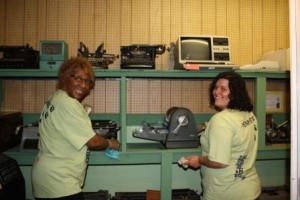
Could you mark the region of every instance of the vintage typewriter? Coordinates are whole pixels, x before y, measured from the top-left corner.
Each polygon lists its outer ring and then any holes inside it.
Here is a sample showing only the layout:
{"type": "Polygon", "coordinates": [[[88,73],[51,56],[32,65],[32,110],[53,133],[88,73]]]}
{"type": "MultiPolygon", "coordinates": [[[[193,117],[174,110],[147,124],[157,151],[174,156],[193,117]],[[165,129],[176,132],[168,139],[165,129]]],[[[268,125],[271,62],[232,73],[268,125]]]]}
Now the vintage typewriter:
{"type": "MultiPolygon", "coordinates": [[[[22,127],[22,137],[20,147],[20,151],[37,151],[38,147],[39,136],[38,129],[38,122],[34,122],[26,125],[22,127]]],[[[120,126],[115,122],[111,120],[92,120],[92,126],[96,134],[98,134],[102,136],[107,139],[117,139],[117,134],[120,129],[120,126]]]]}
{"type": "Polygon", "coordinates": [[[167,111],[165,119],[161,126],[153,126],[148,123],[144,122],[141,128],[139,128],[133,131],[133,137],[160,142],[165,148],[195,148],[199,146],[199,140],[197,128],[196,123],[194,117],[192,113],[189,109],[181,107],[172,107],[167,111]]]}
{"type": "Polygon", "coordinates": [[[92,126],[96,134],[100,135],[107,139],[117,139],[118,135],[118,131],[120,130],[120,126],[115,122],[111,120],[92,120],[92,126]]]}
{"type": "Polygon", "coordinates": [[[159,44],[161,45],[151,45],[137,44],[135,45],[125,46],[121,46],[121,69],[155,69],[155,59],[157,54],[161,54],[165,52],[165,45],[159,44]]]}
{"type": "Polygon", "coordinates": [[[106,54],[106,50],[104,50],[104,43],[102,43],[100,44],[95,52],[96,53],[90,53],[87,47],[81,42],[80,41],[80,46],[78,50],[78,56],[80,56],[86,58],[93,66],[93,67],[101,69],[108,69],[108,65],[113,63],[119,56],[118,55],[110,54],[106,54]]]}
{"type": "Polygon", "coordinates": [[[0,69],[38,69],[39,67],[39,51],[35,50],[27,44],[28,45],[22,46],[0,46],[0,52],[2,52],[2,57],[0,53],[0,69]]]}

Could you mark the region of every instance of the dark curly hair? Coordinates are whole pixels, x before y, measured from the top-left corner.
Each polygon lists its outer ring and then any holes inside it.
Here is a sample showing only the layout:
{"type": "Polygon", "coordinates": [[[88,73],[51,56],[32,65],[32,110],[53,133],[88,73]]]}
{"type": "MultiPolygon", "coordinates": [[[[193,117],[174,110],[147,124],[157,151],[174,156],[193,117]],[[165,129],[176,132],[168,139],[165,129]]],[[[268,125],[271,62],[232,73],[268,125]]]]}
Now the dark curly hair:
{"type": "Polygon", "coordinates": [[[230,101],[227,107],[229,109],[233,109],[243,111],[247,111],[249,112],[253,110],[253,105],[249,96],[248,92],[246,88],[246,84],[244,80],[241,76],[241,75],[233,71],[225,71],[227,72],[222,72],[216,76],[214,80],[212,82],[209,89],[210,103],[211,106],[218,110],[219,109],[214,106],[215,101],[213,93],[213,91],[216,86],[216,82],[220,79],[225,79],[229,81],[229,85],[230,93],[229,97],[230,101]]]}
{"type": "Polygon", "coordinates": [[[91,63],[84,58],[82,57],[73,57],[71,58],[62,64],[58,73],[58,78],[57,89],[63,89],[65,82],[71,75],[75,74],[79,71],[84,71],[92,82],[93,83],[90,87],[90,89],[93,89],[95,84],[95,75],[91,63]]]}

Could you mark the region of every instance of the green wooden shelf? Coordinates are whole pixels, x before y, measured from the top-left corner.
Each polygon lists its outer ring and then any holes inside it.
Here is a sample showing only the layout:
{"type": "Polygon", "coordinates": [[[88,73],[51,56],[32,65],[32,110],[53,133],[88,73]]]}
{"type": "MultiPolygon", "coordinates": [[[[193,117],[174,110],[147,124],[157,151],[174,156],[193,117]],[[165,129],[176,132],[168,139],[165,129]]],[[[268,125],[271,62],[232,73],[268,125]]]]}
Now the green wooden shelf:
{"type": "MultiPolygon", "coordinates": [[[[224,70],[202,70],[196,71],[174,70],[126,70],[113,70],[95,69],[94,71],[97,78],[118,78],[122,77],[133,78],[211,78],[215,77],[219,73],[224,70]]],[[[57,78],[57,71],[53,70],[54,71],[48,70],[48,71],[37,69],[0,69],[0,78],[57,78]]],[[[234,70],[236,71],[246,78],[268,77],[269,78],[289,78],[289,73],[287,72],[278,71],[256,70],[234,70]]]]}
{"type": "MultiPolygon", "coordinates": [[[[103,151],[91,151],[90,156],[89,165],[136,165],[159,164],[161,167],[160,179],[161,185],[161,197],[167,199],[171,199],[172,183],[172,165],[176,163],[183,156],[193,155],[202,153],[200,148],[165,149],[158,143],[127,143],[127,136],[132,133],[127,133],[127,126],[139,125],[143,119],[146,121],[159,121],[163,116],[163,114],[155,114],[151,115],[147,114],[126,114],[127,107],[126,82],[130,79],[194,79],[200,80],[211,79],[221,72],[221,70],[205,70],[195,71],[173,70],[169,71],[151,70],[105,70],[95,69],[95,74],[97,79],[119,79],[120,89],[120,109],[119,113],[102,115],[92,114],[91,119],[109,119],[114,120],[121,125],[120,139],[121,143],[120,160],[109,158],[105,155],[103,151]]],[[[272,79],[279,80],[284,80],[289,79],[289,73],[285,72],[258,70],[236,70],[246,79],[254,80],[255,88],[254,94],[255,98],[255,113],[257,117],[259,128],[259,142],[257,160],[290,159],[290,151],[288,145],[279,146],[269,145],[265,144],[265,125],[266,103],[266,91],[267,81],[272,79]]],[[[1,80],[8,79],[31,79],[35,80],[44,79],[55,79],[57,76],[57,71],[43,71],[38,69],[34,70],[18,70],[0,70],[0,101],[2,101],[2,84],[1,80]]],[[[29,166],[33,164],[37,152],[20,152],[17,147],[4,152],[9,156],[17,160],[20,165],[29,166]]],[[[25,123],[36,121],[39,117],[39,113],[24,113],[24,119],[25,123]]],[[[196,122],[209,119],[211,114],[207,113],[195,114],[196,122]]]]}
{"type": "MultiPolygon", "coordinates": [[[[163,155],[168,155],[173,158],[169,161],[173,164],[176,163],[181,157],[186,156],[192,155],[201,154],[201,148],[188,148],[170,149],[166,149],[158,143],[135,143],[131,144],[127,144],[127,152],[120,150],[120,160],[110,158],[105,155],[104,151],[90,151],[90,156],[89,165],[113,165],[136,164],[160,164],[163,160],[163,155]]],[[[290,151],[287,147],[277,148],[273,148],[269,147],[258,151],[257,160],[290,159],[290,151]]],[[[33,163],[37,153],[37,151],[20,151],[19,147],[15,147],[4,152],[7,155],[17,160],[20,166],[31,166],[33,163]]]]}

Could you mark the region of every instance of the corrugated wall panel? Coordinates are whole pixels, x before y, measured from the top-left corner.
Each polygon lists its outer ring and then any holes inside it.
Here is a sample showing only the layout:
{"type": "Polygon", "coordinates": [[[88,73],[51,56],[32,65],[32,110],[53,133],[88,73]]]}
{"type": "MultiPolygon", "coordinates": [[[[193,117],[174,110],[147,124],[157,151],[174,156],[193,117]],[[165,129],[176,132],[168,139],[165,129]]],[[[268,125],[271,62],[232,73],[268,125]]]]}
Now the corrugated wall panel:
{"type": "Polygon", "coordinates": [[[228,0],[227,3],[226,8],[227,6],[227,14],[228,12],[227,19],[227,34],[230,38],[231,48],[231,59],[234,64],[239,64],[241,63],[239,57],[240,49],[239,51],[241,38],[240,31],[240,14],[239,9],[240,11],[240,6],[239,1],[233,0],[228,0]]]}
{"type": "Polygon", "coordinates": [[[252,21],[253,25],[252,30],[253,34],[252,43],[252,50],[254,50],[250,53],[249,51],[249,55],[252,55],[252,62],[251,60],[246,63],[241,63],[244,64],[255,63],[259,61],[262,55],[263,51],[263,39],[262,35],[264,30],[263,29],[263,9],[262,4],[263,0],[254,0],[252,6],[253,4],[253,10],[252,21]]]}
{"type": "Polygon", "coordinates": [[[24,41],[24,34],[25,36],[24,27],[25,23],[24,22],[25,3],[24,0],[16,0],[12,1],[6,1],[6,16],[2,19],[0,19],[1,20],[5,20],[5,29],[1,31],[5,31],[5,39],[4,44],[9,45],[22,45],[26,44],[26,41],[24,41]]]}
{"type": "Polygon", "coordinates": [[[277,40],[276,39],[277,33],[276,35],[277,27],[277,23],[276,18],[277,14],[277,7],[276,0],[270,0],[268,1],[263,1],[262,8],[263,6],[263,12],[262,19],[263,17],[262,26],[262,31],[263,29],[262,35],[263,49],[263,53],[269,52],[275,50],[277,45],[276,44],[277,40]],[[276,20],[276,23],[273,22],[275,22],[276,20]]]}
{"type": "MultiPolygon", "coordinates": [[[[47,0],[43,1],[35,0],[0,0],[0,45],[23,45],[28,43],[36,49],[39,49],[39,41],[43,39],[63,39],[69,44],[69,56],[76,56],[80,41],[84,42],[92,53],[103,41],[106,52],[110,54],[120,55],[120,46],[140,43],[145,44],[164,44],[168,47],[177,40],[178,36],[183,34],[226,35],[230,37],[233,63],[240,65],[256,63],[264,53],[282,48],[289,48],[288,0],[255,0],[249,1],[237,0],[147,0],[143,1],[137,0],[47,0]]],[[[136,81],[129,81],[127,90],[128,94],[127,100],[128,112],[137,113],[154,113],[159,112],[163,113],[171,106],[179,106],[186,105],[200,112],[210,112],[212,108],[208,108],[207,89],[209,81],[194,83],[177,80],[145,81],[136,81]],[[191,101],[187,101],[187,96],[201,89],[201,96],[196,96],[191,101]],[[139,96],[140,92],[147,91],[147,95],[139,96]],[[156,100],[156,96],[162,97],[156,100]]],[[[3,81],[4,99],[1,106],[3,110],[17,109],[40,112],[41,107],[46,98],[55,90],[55,81],[44,81],[40,80],[30,83],[23,81],[9,81],[3,81]],[[26,88],[26,95],[18,88],[26,88]],[[32,102],[31,95],[35,97],[35,103],[32,102]],[[18,95],[15,91],[21,91],[18,95]]],[[[85,101],[94,105],[94,112],[119,113],[119,81],[113,81],[97,80],[95,89],[85,101]]],[[[172,51],[156,57],[156,68],[166,70],[173,67],[172,51]]],[[[108,67],[117,70],[120,65],[120,58],[108,67]]]]}
{"type": "Polygon", "coordinates": [[[252,57],[251,53],[249,56],[248,52],[252,52],[253,50],[252,44],[253,36],[253,32],[248,30],[253,30],[253,25],[252,21],[253,15],[252,17],[253,12],[252,1],[240,1],[240,34],[239,53],[239,59],[240,63],[251,63],[252,61],[252,57]]]}

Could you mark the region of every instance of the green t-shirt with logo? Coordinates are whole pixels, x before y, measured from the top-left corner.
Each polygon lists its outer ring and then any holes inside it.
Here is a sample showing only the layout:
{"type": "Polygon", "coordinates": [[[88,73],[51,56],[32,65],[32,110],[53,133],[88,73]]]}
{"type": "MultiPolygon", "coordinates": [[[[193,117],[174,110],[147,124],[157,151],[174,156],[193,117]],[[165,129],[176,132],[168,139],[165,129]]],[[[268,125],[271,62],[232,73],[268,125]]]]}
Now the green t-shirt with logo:
{"type": "Polygon", "coordinates": [[[92,138],[95,134],[92,128],[91,122],[86,112],[80,102],[73,98],[69,97],[65,91],[61,90],[57,90],[48,100],[45,104],[40,117],[39,130],[40,137],[39,142],[39,151],[32,170],[33,195],[38,198],[52,198],[71,195],[80,192],[83,184],[86,171],[86,155],[87,149],[86,142],[92,138]]]}
{"type": "Polygon", "coordinates": [[[229,165],[227,167],[215,169],[204,166],[201,166],[201,174],[204,196],[203,200],[252,200],[257,198],[260,193],[260,181],[256,171],[255,164],[257,152],[258,140],[258,127],[256,118],[252,112],[244,112],[236,110],[226,109],[215,114],[209,122],[205,131],[201,136],[200,140],[203,156],[208,156],[209,160],[229,165]]]}

